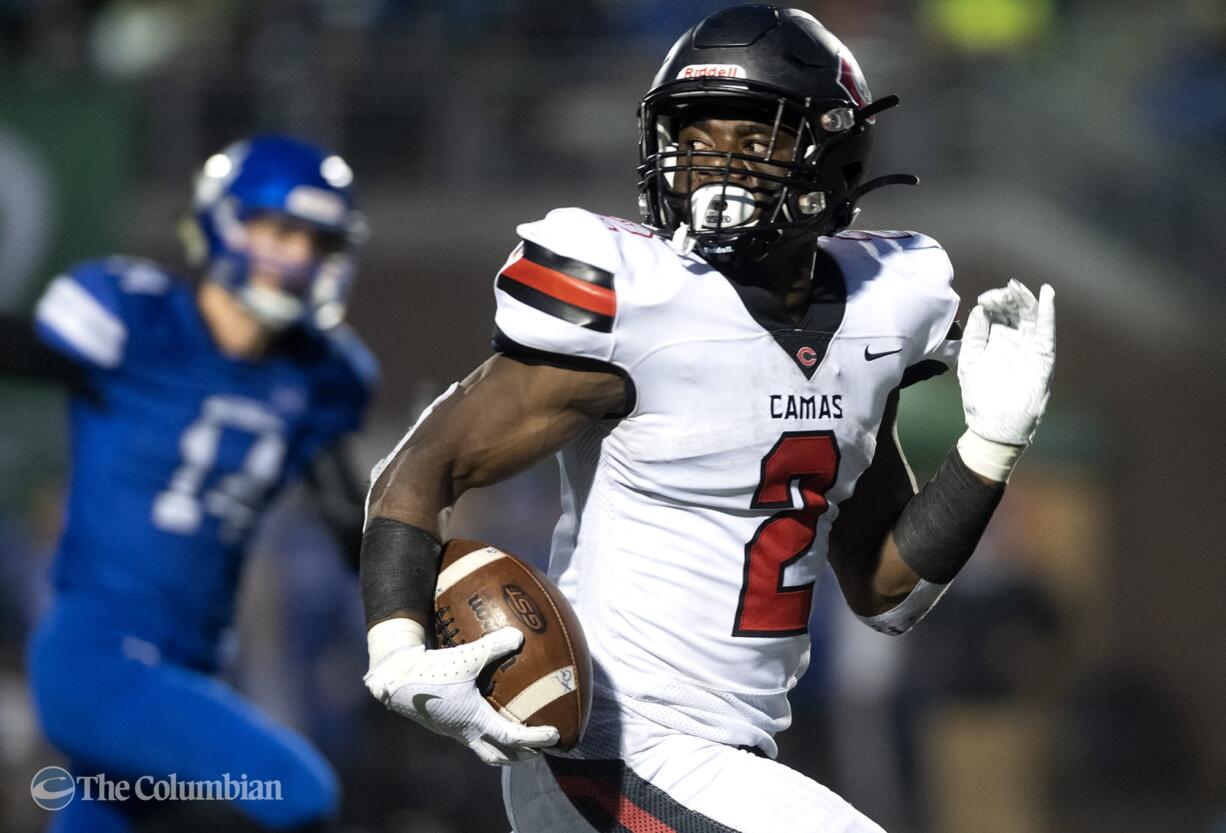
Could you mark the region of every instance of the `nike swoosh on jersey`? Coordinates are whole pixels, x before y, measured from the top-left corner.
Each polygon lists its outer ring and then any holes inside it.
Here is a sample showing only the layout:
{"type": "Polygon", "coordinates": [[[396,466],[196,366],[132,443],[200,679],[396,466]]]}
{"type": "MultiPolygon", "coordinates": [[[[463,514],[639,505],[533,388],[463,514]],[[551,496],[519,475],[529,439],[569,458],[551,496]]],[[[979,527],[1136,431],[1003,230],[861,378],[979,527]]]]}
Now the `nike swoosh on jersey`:
{"type": "Polygon", "coordinates": [[[866,346],[864,352],[864,357],[866,361],[873,361],[877,359],[896,354],[901,352],[902,347],[894,350],[876,353],[870,351],[870,347],[866,346]]]}

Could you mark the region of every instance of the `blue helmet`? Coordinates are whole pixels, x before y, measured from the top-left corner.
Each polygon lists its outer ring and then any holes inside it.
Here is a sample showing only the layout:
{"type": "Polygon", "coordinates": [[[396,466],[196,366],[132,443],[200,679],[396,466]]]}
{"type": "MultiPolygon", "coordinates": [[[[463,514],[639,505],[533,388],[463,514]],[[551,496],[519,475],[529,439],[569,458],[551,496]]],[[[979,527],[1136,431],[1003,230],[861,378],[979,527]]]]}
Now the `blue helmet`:
{"type": "Polygon", "coordinates": [[[263,136],[234,143],[208,159],[195,180],[193,215],[198,233],[189,242],[189,260],[204,270],[204,277],[225,286],[256,316],[275,329],[302,323],[325,329],[342,321],[349,291],[356,269],[356,249],[365,237],[365,221],[354,206],[351,169],[341,157],[309,144],[281,136],[263,136]],[[253,285],[244,222],[256,216],[271,213],[309,225],[322,243],[322,253],[305,272],[291,276],[279,290],[253,285]]]}

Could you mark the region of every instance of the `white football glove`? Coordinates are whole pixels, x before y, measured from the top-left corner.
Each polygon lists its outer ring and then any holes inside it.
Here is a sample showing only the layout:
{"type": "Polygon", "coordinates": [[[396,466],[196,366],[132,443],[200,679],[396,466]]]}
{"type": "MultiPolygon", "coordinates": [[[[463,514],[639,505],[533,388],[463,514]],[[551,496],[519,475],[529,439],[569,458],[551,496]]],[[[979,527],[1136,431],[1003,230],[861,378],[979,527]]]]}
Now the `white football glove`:
{"type": "Polygon", "coordinates": [[[530,727],[500,717],[480,693],[474,681],[487,665],[512,653],[522,645],[523,634],[513,627],[503,627],[474,642],[451,648],[427,650],[423,626],[405,617],[377,623],[368,633],[370,669],[363,679],[370,692],[394,713],[411,718],[433,732],[454,738],[470,748],[488,765],[505,765],[536,756],[539,748],[556,744],[560,736],[554,726],[530,727]]]}
{"type": "Polygon", "coordinates": [[[983,293],[969,316],[962,342],[958,371],[966,423],[974,437],[963,437],[958,446],[969,467],[996,480],[1006,480],[1013,462],[1031,440],[1047,405],[1055,357],[1055,326],[1054,289],[1044,283],[1038,298],[1017,280],[1010,280],[1007,286],[983,293]],[[976,439],[1014,448],[1013,452],[980,444],[976,439]],[[993,465],[993,452],[998,459],[993,465]]]}

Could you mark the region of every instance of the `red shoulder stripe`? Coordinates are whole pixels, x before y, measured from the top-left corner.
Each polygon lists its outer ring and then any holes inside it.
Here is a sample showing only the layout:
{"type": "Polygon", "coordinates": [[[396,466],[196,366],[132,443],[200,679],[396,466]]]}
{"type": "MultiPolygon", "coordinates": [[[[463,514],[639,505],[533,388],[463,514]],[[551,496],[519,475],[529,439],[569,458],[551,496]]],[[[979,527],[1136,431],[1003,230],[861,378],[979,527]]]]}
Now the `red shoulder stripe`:
{"type": "Polygon", "coordinates": [[[598,314],[613,317],[616,313],[616,295],[614,291],[565,274],[533,262],[521,256],[501,272],[505,276],[564,302],[598,314]]]}

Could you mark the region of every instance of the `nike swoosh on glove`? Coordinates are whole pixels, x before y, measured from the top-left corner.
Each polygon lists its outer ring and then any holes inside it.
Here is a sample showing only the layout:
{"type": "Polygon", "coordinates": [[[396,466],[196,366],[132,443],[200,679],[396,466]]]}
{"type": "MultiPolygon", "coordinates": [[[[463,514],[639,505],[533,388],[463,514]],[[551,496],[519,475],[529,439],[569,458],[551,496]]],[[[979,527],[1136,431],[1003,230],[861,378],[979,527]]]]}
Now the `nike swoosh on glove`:
{"type": "Polygon", "coordinates": [[[1011,279],[1006,287],[991,290],[979,296],[977,306],[971,311],[963,336],[958,368],[966,424],[975,435],[993,442],[1024,447],[1030,442],[1047,405],[1055,357],[1055,324],[1054,291],[1048,283],[1042,286],[1038,298],[1020,282],[1011,279]]]}
{"type": "Polygon", "coordinates": [[[397,618],[378,623],[368,631],[371,665],[363,680],[371,693],[393,712],[414,720],[429,730],[456,739],[474,751],[483,762],[493,765],[505,765],[536,756],[541,748],[557,744],[560,735],[552,726],[529,727],[502,717],[487,702],[477,688],[475,680],[487,665],[516,651],[523,643],[523,634],[512,626],[492,631],[473,643],[435,650],[426,649],[424,628],[415,621],[397,618]]]}

